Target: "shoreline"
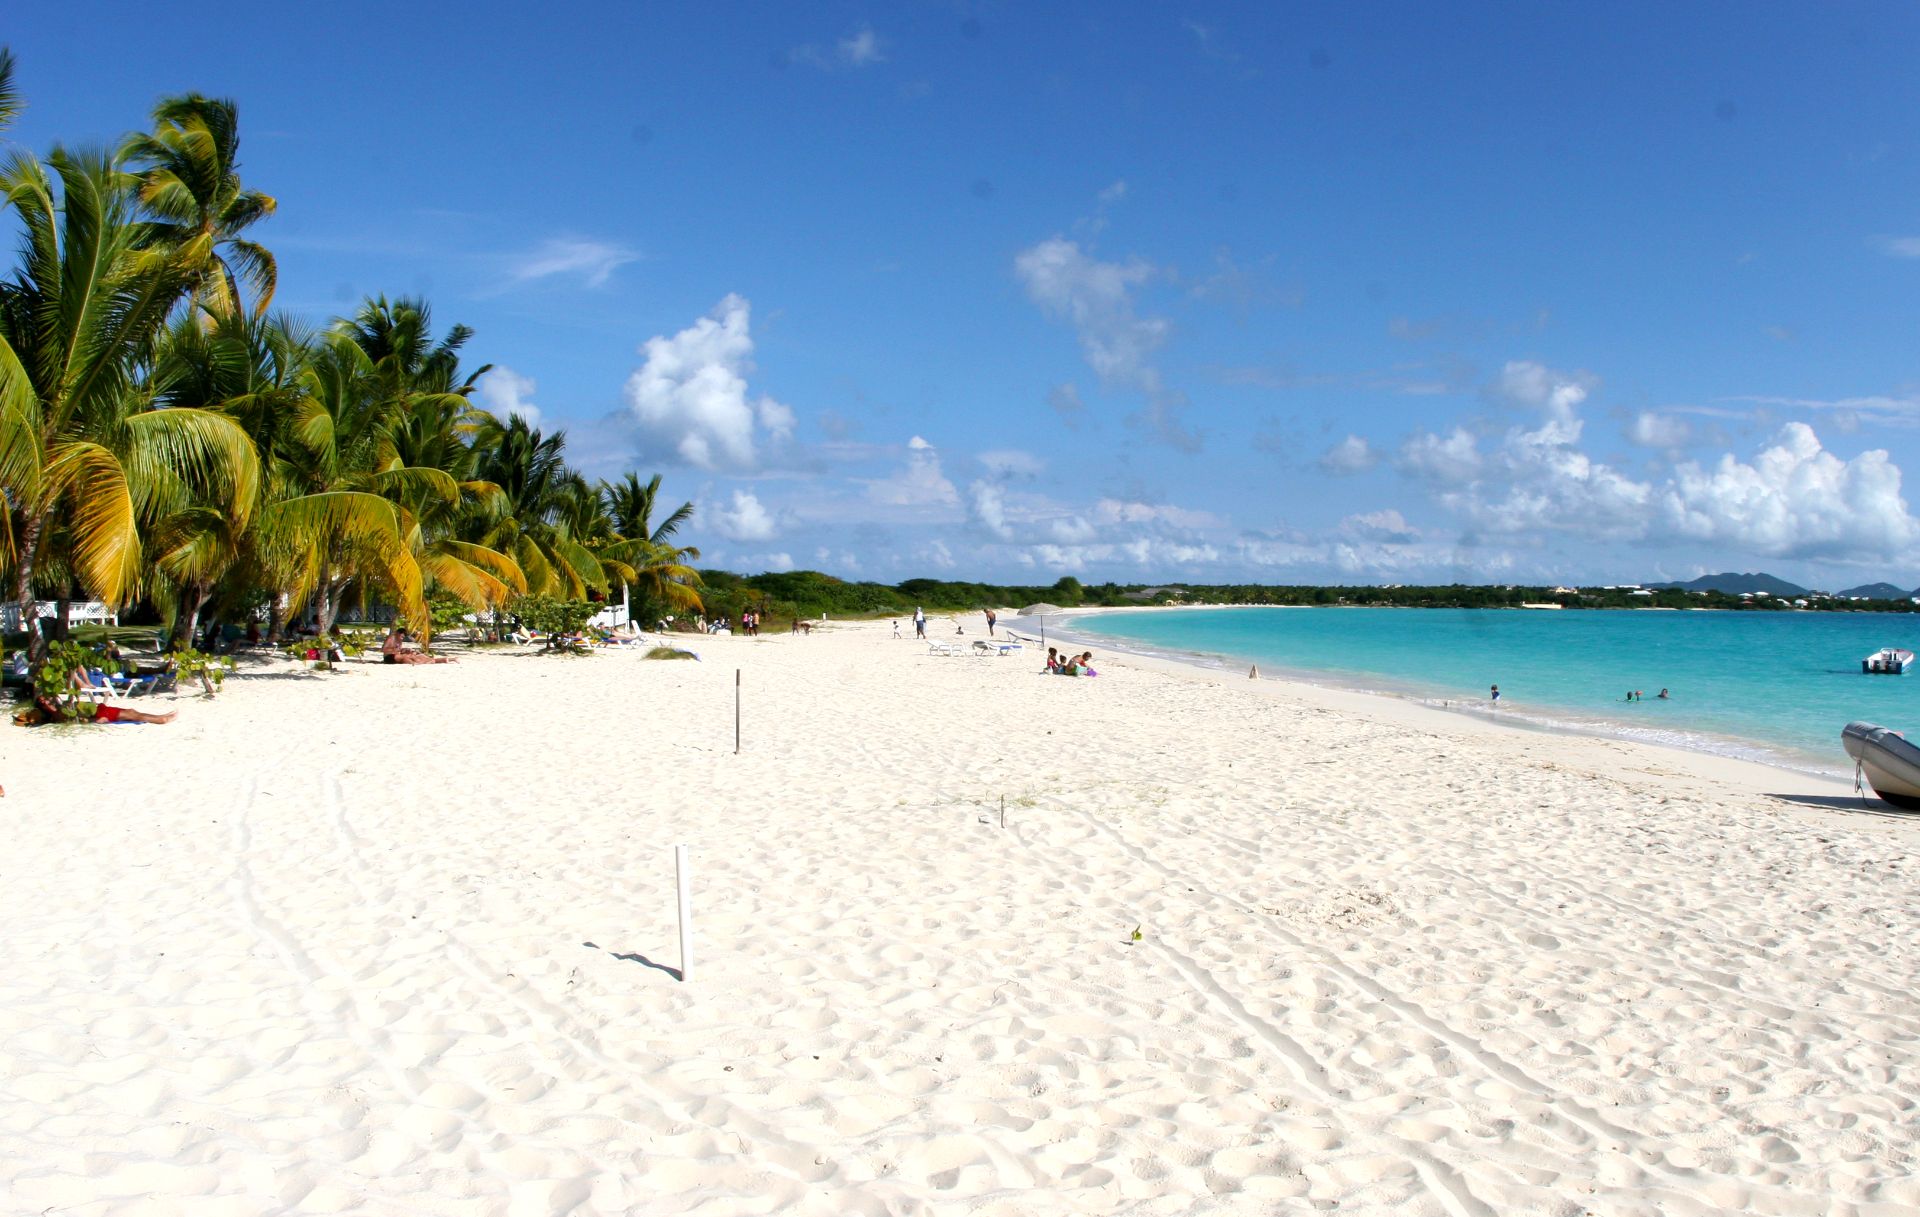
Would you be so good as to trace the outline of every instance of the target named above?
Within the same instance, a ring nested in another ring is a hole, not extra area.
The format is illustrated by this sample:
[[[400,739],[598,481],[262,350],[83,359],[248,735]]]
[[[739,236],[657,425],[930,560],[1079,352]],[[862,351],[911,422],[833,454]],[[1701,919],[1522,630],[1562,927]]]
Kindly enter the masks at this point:
[[[1608,721],[1584,719],[1579,711],[1551,707],[1502,711],[1471,695],[1449,698],[1444,695],[1366,686],[1342,678],[1340,673],[1284,667],[1263,669],[1259,679],[1302,688],[1323,689],[1393,704],[1424,708],[1438,714],[1494,724],[1508,730],[1562,737],[1610,740],[1692,756],[1713,757],[1851,787],[1851,768],[1822,760],[1821,756],[1764,741],[1694,729],[1671,732],[1682,739],[1648,739]],[[1067,609],[1048,615],[1049,633],[1073,639],[1075,645],[1101,647],[1113,653],[1152,660],[1195,671],[1232,676],[1238,664],[1255,662],[1217,652],[1145,650],[1137,640],[1073,632],[1071,621],[1074,617],[1173,610],[1181,611],[1332,608],[1368,606],[1204,605],[1196,606],[1100,606]],[[1697,747],[1681,740],[1702,740]],[[1015,624],[1033,619],[1012,617]]]

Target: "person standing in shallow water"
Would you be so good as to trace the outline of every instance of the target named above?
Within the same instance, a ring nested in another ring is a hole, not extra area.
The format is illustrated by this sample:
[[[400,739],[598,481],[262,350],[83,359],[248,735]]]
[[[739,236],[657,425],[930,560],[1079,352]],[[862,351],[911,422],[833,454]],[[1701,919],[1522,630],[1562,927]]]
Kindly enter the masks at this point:
[[[1496,684],[1491,686],[1490,695],[1490,701],[1497,704],[1501,696],[1498,685]]]

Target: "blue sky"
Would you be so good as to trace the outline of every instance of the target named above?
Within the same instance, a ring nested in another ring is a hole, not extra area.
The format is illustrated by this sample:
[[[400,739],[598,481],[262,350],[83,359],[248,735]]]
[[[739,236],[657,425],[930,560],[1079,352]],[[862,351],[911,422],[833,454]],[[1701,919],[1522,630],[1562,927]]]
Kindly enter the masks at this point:
[[[1830,588],[1879,579],[1920,584],[1920,530],[1902,473],[1920,461],[1920,77],[1911,70],[1920,12],[1910,5],[1473,6],[581,5],[553,15],[483,2],[449,18],[404,6],[274,6],[192,22],[156,22],[138,5],[32,6],[7,22],[28,109],[9,136],[26,149],[109,141],[142,124],[158,96],[195,89],[239,101],[244,179],[281,201],[258,235],[280,258],[279,306],[321,321],[374,292],[426,295],[440,324],[471,324],[487,402],[568,431],[572,459],[593,474],[654,470],[701,508],[688,538],[732,570],[808,567],[886,581],[917,575],[1020,581],[1614,581],[1758,568]]]

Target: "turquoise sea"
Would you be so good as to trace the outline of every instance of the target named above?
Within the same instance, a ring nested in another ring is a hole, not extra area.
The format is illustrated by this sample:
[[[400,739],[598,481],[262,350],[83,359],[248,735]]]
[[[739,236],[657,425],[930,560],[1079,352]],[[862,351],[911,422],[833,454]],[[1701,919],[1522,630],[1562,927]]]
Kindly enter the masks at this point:
[[[1053,621],[1089,643],[1238,667],[1257,662],[1263,674],[1388,693],[1484,712],[1491,684],[1502,690],[1498,714],[1540,727],[1618,735],[1830,773],[1851,772],[1838,738],[1844,724],[1859,718],[1904,730],[1920,728],[1920,666],[1907,676],[1867,676],[1859,671],[1862,657],[1888,644],[1920,650],[1920,615],[1810,612],[1434,610],[1386,608],[1245,608],[1088,614]],[[1627,690],[1642,690],[1644,701],[1626,702]],[[1656,700],[1662,686],[1671,700]]]

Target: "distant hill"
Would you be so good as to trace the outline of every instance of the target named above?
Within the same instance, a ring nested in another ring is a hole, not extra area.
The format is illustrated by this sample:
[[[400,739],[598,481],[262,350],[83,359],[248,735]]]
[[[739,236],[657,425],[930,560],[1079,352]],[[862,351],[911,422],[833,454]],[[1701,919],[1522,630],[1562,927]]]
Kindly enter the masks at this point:
[[[1836,594],[1843,598],[1861,597],[1875,599],[1906,599],[1915,594],[1885,582],[1876,582],[1842,590]]]
[[[1693,591],[1717,591],[1732,595],[1763,592],[1780,597],[1797,597],[1806,595],[1808,590],[1766,573],[1742,573],[1727,572],[1701,577],[1690,581],[1649,584],[1649,587],[1660,589],[1669,588]],[[1905,595],[1896,589],[1895,595]]]

